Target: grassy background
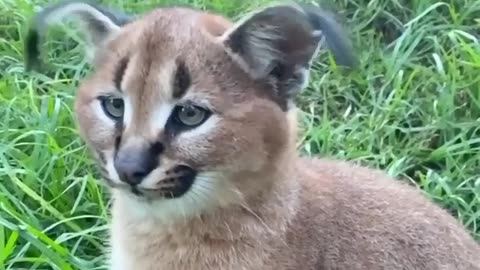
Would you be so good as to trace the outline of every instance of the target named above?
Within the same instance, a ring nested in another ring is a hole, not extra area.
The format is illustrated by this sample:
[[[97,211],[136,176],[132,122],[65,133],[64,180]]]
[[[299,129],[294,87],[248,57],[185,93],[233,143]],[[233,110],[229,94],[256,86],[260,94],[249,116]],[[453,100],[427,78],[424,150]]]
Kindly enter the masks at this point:
[[[480,238],[480,0],[450,0],[444,3],[433,0],[336,0],[335,4],[352,34],[361,62],[361,68],[347,76],[340,74],[323,53],[315,66],[311,84],[299,99],[306,129],[305,135],[299,143],[299,148],[307,154],[320,154],[358,161],[370,166],[385,169],[391,174],[418,185],[434,200],[445,207],[467,227],[476,238]],[[43,5],[45,1],[3,0],[0,7],[0,269],[104,269],[102,251],[107,230],[108,202],[104,188],[94,179],[98,176],[90,158],[76,132],[72,109],[76,83],[86,72],[78,37],[71,29],[57,29],[55,37],[48,40],[48,56],[51,68],[43,74],[32,76],[24,73],[22,61],[23,50],[22,39],[29,18]],[[107,1],[113,6],[129,11],[142,12],[162,3],[189,3],[234,17],[250,7],[237,1],[217,0],[159,1]],[[261,5],[263,1],[249,1],[250,5]]]

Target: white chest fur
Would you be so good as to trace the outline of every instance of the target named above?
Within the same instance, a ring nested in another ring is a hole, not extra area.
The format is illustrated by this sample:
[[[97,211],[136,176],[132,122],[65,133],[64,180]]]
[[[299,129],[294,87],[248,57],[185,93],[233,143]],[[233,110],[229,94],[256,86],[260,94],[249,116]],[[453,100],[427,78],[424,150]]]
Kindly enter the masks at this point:
[[[258,269],[266,269],[264,264],[270,251],[270,245],[265,245],[265,239],[252,241],[250,240],[238,242],[221,239],[208,239],[208,234],[202,237],[189,236],[187,231],[184,235],[165,234],[154,232],[147,234],[126,234],[125,225],[115,224],[115,221],[112,227],[112,247],[110,257],[110,270],[134,270],[138,269],[147,270],[189,270],[193,269],[198,270],[208,270],[217,269],[221,270]]]
[[[258,269],[266,270],[275,269],[271,256],[274,250],[286,248],[285,238],[286,228],[288,221],[285,217],[292,216],[293,208],[291,204],[296,200],[285,200],[267,207],[260,207],[254,212],[239,206],[233,206],[226,209],[214,211],[209,216],[202,216],[194,215],[189,218],[183,215],[178,219],[161,210],[175,209],[164,205],[148,206],[134,202],[126,196],[115,196],[112,212],[110,270],[132,270],[136,269],[149,270],[238,270],[243,269],[247,270]]]
[[[271,270],[272,264],[269,260],[272,249],[283,243],[283,235],[279,235],[262,226],[248,229],[248,225],[244,228],[236,227],[226,224],[222,224],[210,232],[199,232],[195,225],[192,229],[179,225],[180,228],[165,227],[146,220],[140,223],[113,218],[112,229],[110,264],[110,270],[162,270],[166,269],[171,270],[238,270],[243,269],[247,270],[256,269]],[[252,217],[251,223],[258,224],[252,220],[256,217]],[[233,239],[234,234],[236,236],[241,238]],[[221,234],[214,235],[221,230]]]

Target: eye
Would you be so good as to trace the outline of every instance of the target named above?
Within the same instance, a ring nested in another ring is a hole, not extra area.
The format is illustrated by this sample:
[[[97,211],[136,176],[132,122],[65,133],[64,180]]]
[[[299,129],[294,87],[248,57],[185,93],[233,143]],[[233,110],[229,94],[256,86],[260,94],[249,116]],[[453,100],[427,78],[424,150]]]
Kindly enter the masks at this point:
[[[210,116],[210,112],[204,108],[192,105],[188,105],[190,106],[177,106],[174,111],[174,116],[176,121],[181,124],[185,126],[191,127],[195,127],[201,125]]]
[[[108,116],[114,120],[118,120],[122,118],[123,118],[124,110],[124,103],[123,99],[119,98],[111,97],[103,97],[99,100],[101,101],[101,105],[104,111],[107,115]]]

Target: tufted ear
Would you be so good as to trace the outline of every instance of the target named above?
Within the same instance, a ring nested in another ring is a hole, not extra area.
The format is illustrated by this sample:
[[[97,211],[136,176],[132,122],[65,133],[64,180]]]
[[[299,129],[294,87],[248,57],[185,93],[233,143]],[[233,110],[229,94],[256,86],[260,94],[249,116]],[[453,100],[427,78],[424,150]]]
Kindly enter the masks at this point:
[[[103,42],[114,34],[123,25],[129,22],[130,18],[126,15],[115,12],[115,13],[102,7],[93,1],[83,0],[66,0],[46,7],[36,15],[31,24],[25,40],[25,62],[26,70],[31,70],[37,68],[40,63],[40,46],[41,40],[49,25],[60,22],[65,19],[75,18],[82,24],[81,30],[89,41],[90,45],[89,49],[93,49],[93,51],[103,44]]]
[[[278,5],[265,8],[243,19],[238,23],[222,37],[228,53],[255,79],[267,79],[275,84],[278,96],[288,99],[292,98],[296,93],[306,86],[308,79],[308,73],[311,63],[318,51],[321,41],[325,40],[327,45],[331,50],[338,64],[344,66],[354,66],[355,61],[349,41],[340,25],[334,20],[334,15],[311,4],[295,4],[289,5]]]

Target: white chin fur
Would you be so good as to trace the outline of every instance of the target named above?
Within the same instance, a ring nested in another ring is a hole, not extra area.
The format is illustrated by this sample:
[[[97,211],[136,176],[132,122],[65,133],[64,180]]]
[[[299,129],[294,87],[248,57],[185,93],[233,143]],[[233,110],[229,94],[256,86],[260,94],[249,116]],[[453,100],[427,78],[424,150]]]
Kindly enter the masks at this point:
[[[131,217],[140,220],[149,220],[153,219],[157,222],[166,224],[180,222],[210,211],[215,208],[225,206],[232,203],[238,203],[241,199],[240,193],[221,176],[217,173],[200,173],[196,178],[192,186],[189,191],[179,198],[167,199],[160,198],[156,199],[148,200],[142,197],[135,195],[128,190],[115,190],[114,194],[122,205],[118,207],[124,207]]]
[[[106,162],[107,162],[105,167],[107,171],[108,175],[109,178],[116,184],[122,184],[120,180],[119,176],[114,166],[113,161],[113,154],[114,156],[113,150],[108,151],[104,152],[106,158]]]

